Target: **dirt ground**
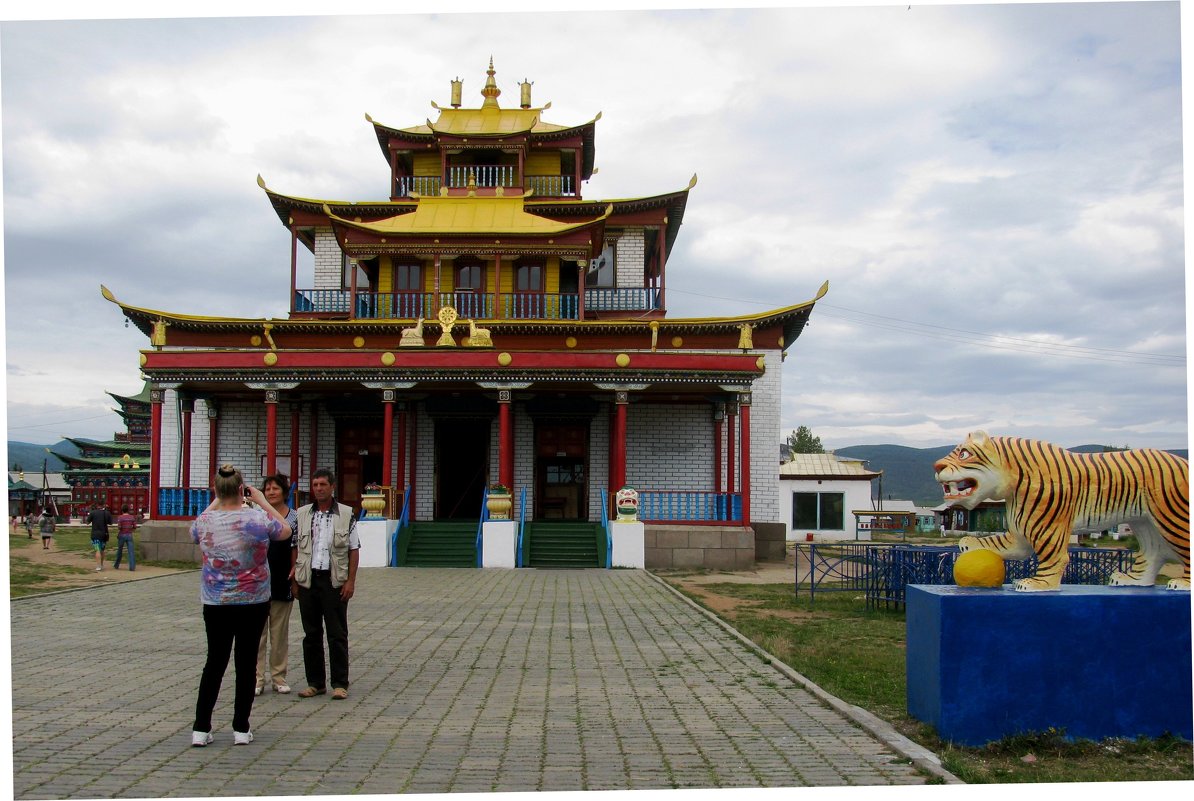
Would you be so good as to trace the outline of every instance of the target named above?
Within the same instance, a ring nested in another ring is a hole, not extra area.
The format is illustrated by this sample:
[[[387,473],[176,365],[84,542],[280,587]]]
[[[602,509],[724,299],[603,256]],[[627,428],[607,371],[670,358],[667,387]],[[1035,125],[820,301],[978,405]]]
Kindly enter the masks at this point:
[[[49,564],[87,569],[87,574],[65,574],[54,579],[52,583],[55,589],[70,589],[91,586],[99,584],[121,582],[181,572],[174,569],[150,566],[141,564],[133,571],[127,570],[127,557],[123,558],[119,571],[112,567],[116,551],[116,538],[112,537],[104,556],[104,571],[94,572],[95,563],[93,554],[86,555],[75,552],[58,550],[52,543],[50,550],[44,550],[39,536],[35,533],[32,539],[10,538],[10,555],[24,558],[35,564]]]

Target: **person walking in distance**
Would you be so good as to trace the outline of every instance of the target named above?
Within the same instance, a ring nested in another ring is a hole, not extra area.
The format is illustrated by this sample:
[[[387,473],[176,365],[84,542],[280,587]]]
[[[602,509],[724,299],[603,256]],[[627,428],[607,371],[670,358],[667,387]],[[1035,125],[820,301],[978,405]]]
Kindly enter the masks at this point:
[[[268,622],[261,635],[258,653],[256,675],[256,694],[261,695],[269,678],[275,692],[283,694],[291,692],[287,683],[288,661],[288,641],[289,623],[293,604],[292,579],[294,563],[294,536],[284,540],[270,540],[267,559],[270,569],[271,596]],[[262,494],[278,514],[285,518],[293,531],[297,530],[297,513],[287,503],[290,488],[288,477],[281,473],[265,477],[262,484]],[[267,665],[267,642],[269,659]]]
[[[249,720],[254,698],[256,653],[270,604],[270,571],[267,561],[268,541],[290,538],[292,529],[269,503],[259,489],[244,484],[241,472],[228,463],[217,470],[214,501],[194,520],[190,530],[193,541],[201,547],[202,563],[200,586],[208,655],[200,678],[191,746],[202,747],[212,742],[212,716],[230,655],[234,654],[235,678],[233,722],[234,745],[248,745],[253,739]],[[257,508],[245,505],[250,500]]]
[[[129,572],[135,571],[135,558],[133,538],[133,533],[137,527],[136,518],[129,512],[129,507],[125,505],[116,521],[118,542],[116,556],[114,562],[114,569],[119,569],[123,551],[127,548]]]
[[[39,528],[41,537],[43,544],[43,549],[49,550],[53,535],[56,528],[56,523],[55,519],[48,509],[42,512],[39,522]]]
[[[89,512],[87,519],[91,526],[91,540],[95,555],[96,566],[95,571],[99,572],[103,570],[104,562],[104,552],[109,539],[109,527],[113,522],[112,516],[104,504],[100,504]]]
[[[312,474],[311,485],[312,502],[297,511],[298,526],[293,588],[298,599],[304,632],[303,649],[307,688],[297,694],[303,699],[325,694],[327,690],[327,675],[325,671],[323,641],[326,625],[333,701],[347,698],[349,685],[348,602],[354,595],[360,545],[351,508],[337,502],[333,496],[334,473],[326,469],[318,469]]]

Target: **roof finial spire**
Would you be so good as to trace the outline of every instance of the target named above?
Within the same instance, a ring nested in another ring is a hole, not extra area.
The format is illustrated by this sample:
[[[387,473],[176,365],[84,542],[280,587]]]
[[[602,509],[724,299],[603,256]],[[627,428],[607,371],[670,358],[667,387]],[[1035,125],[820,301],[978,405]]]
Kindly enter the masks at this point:
[[[458,77],[451,81],[451,99],[450,103],[453,108],[460,108],[462,101],[462,88],[463,84],[460,78]]]
[[[481,93],[485,98],[481,108],[499,108],[497,101],[497,97],[501,94],[501,90],[497,86],[494,78],[495,72],[493,65],[493,59],[491,55],[489,62],[489,67],[487,71],[487,79],[484,87]]]

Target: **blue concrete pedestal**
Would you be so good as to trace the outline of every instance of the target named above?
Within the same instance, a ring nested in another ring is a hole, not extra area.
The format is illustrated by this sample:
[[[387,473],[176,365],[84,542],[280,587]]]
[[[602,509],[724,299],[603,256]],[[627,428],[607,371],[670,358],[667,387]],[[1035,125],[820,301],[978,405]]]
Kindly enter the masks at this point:
[[[1191,593],[1160,589],[1065,585],[1057,592],[1019,593],[1009,587],[985,589],[930,585],[908,585],[906,599],[907,645],[906,665],[908,714],[935,727],[942,738],[973,747],[1014,734],[1062,729],[1068,737],[1097,740],[1112,737],[1157,736],[1167,732],[1191,739],[1194,735],[1191,662]]]

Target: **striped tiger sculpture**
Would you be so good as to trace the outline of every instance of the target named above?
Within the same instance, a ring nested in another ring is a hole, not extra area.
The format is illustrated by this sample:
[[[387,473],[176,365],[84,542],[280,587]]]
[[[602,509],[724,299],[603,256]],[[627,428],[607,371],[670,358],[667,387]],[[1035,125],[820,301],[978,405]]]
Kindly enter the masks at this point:
[[[1039,563],[1035,575],[1013,582],[1017,591],[1057,590],[1069,560],[1068,541],[1072,531],[1099,531],[1120,523],[1129,523],[1141,546],[1128,572],[1115,572],[1108,583],[1119,586],[1151,586],[1165,562],[1181,562],[1184,576],[1168,581],[1168,589],[1190,590],[1189,484],[1188,461],[1161,450],[1145,449],[1098,453],[1075,453],[1049,443],[1010,437],[991,437],[979,430],[934,465],[936,480],[942,484],[946,501],[973,510],[982,500],[1005,500],[1007,533],[982,537],[966,536],[959,541],[960,550],[990,549],[1005,559],[1028,559],[1035,553]]]

